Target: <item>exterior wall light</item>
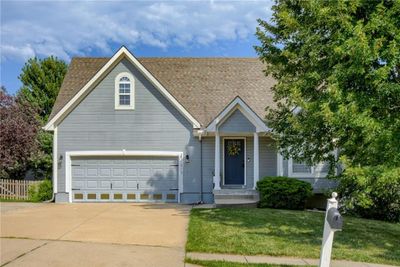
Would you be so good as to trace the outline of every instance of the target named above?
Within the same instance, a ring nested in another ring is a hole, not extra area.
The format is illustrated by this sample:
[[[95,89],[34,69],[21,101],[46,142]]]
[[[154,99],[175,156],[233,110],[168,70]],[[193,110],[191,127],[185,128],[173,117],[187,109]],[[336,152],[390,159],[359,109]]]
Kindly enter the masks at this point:
[[[193,156],[194,150],[194,146],[188,146],[190,145],[186,146],[186,151],[185,162],[188,163],[190,162],[190,158]]]

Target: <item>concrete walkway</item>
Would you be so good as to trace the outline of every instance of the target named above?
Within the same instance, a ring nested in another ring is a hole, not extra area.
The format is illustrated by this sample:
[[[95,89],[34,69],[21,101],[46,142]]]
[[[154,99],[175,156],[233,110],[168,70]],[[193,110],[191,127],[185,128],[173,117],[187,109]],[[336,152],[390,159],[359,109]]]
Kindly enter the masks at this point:
[[[313,265],[315,266],[319,264],[319,260],[317,259],[294,258],[288,257],[259,256],[234,255],[230,254],[222,254],[200,253],[195,253],[187,253],[186,256],[188,258],[200,260],[219,261],[235,262],[244,263],[266,263],[271,264],[294,265],[302,266],[307,265]],[[391,265],[387,265],[370,263],[356,262],[341,260],[333,260],[331,263],[331,267],[394,267]]]

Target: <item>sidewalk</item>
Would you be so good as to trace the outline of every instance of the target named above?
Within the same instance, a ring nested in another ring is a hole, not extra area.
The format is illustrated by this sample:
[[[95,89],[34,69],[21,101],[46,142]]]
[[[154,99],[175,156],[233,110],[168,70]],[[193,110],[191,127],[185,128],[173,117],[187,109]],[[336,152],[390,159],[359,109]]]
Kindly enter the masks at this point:
[[[199,260],[222,261],[234,262],[247,263],[261,263],[278,264],[297,265],[301,266],[308,265],[312,265],[317,266],[319,263],[319,259],[312,259],[298,258],[284,257],[262,256],[249,256],[243,255],[221,254],[201,253],[197,253],[193,252],[191,253],[187,252],[185,257]],[[331,267],[393,267],[393,265],[387,265],[371,263],[356,262],[341,260],[333,260],[331,263]]]

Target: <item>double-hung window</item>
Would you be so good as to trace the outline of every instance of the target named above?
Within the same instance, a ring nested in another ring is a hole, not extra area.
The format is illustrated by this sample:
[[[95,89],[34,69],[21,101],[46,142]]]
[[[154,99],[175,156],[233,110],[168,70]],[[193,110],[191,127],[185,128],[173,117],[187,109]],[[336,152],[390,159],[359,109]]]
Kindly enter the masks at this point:
[[[325,177],[327,174],[329,170],[329,164],[326,162],[320,163],[314,166],[311,166],[303,162],[294,161],[291,157],[288,162],[288,171],[289,177]]]
[[[115,82],[115,109],[127,110],[134,109],[134,79],[132,75],[128,73],[121,73],[116,77]]]

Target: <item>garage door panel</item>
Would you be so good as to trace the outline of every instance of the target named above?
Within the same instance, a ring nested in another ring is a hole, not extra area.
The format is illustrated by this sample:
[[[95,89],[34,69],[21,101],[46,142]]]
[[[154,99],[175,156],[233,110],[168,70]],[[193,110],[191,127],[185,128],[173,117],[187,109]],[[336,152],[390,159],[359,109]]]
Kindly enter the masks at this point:
[[[111,168],[100,168],[100,176],[105,177],[110,177],[111,175]]]
[[[87,168],[87,176],[95,177],[98,176],[98,169],[96,168]]]
[[[109,181],[100,181],[100,188],[105,189],[103,188],[110,189],[111,189],[111,182]]]
[[[137,187],[137,181],[135,180],[127,180],[126,183],[126,187],[128,188],[132,188],[136,189]]]
[[[149,168],[141,168],[139,171],[140,178],[141,177],[148,177],[151,173],[151,169]]]
[[[118,189],[126,187],[123,185],[125,184],[123,180],[113,180],[112,183],[113,189],[115,189],[113,188]]]
[[[126,170],[126,175],[128,176],[132,176],[136,177],[138,173],[138,171],[135,167],[135,169],[131,168],[128,167]]]
[[[73,180],[72,186],[73,188],[82,189],[85,187],[85,182],[80,180],[75,180],[74,182]]]
[[[98,188],[98,181],[94,180],[88,180],[87,183],[87,188],[91,189],[95,189]]]
[[[138,201],[142,201],[147,202],[152,201],[177,202],[178,172],[178,161],[173,158],[139,157],[116,157],[111,159],[102,157],[81,157],[79,158],[72,158],[72,168],[73,190],[73,199],[78,202],[87,201],[129,201],[133,202]]]
[[[73,176],[76,177],[84,177],[85,175],[85,170],[84,168],[76,167],[78,168],[73,168],[72,173]]]
[[[120,176],[124,176],[124,169],[122,168],[113,168],[112,173],[114,178],[116,175],[117,177]]]

